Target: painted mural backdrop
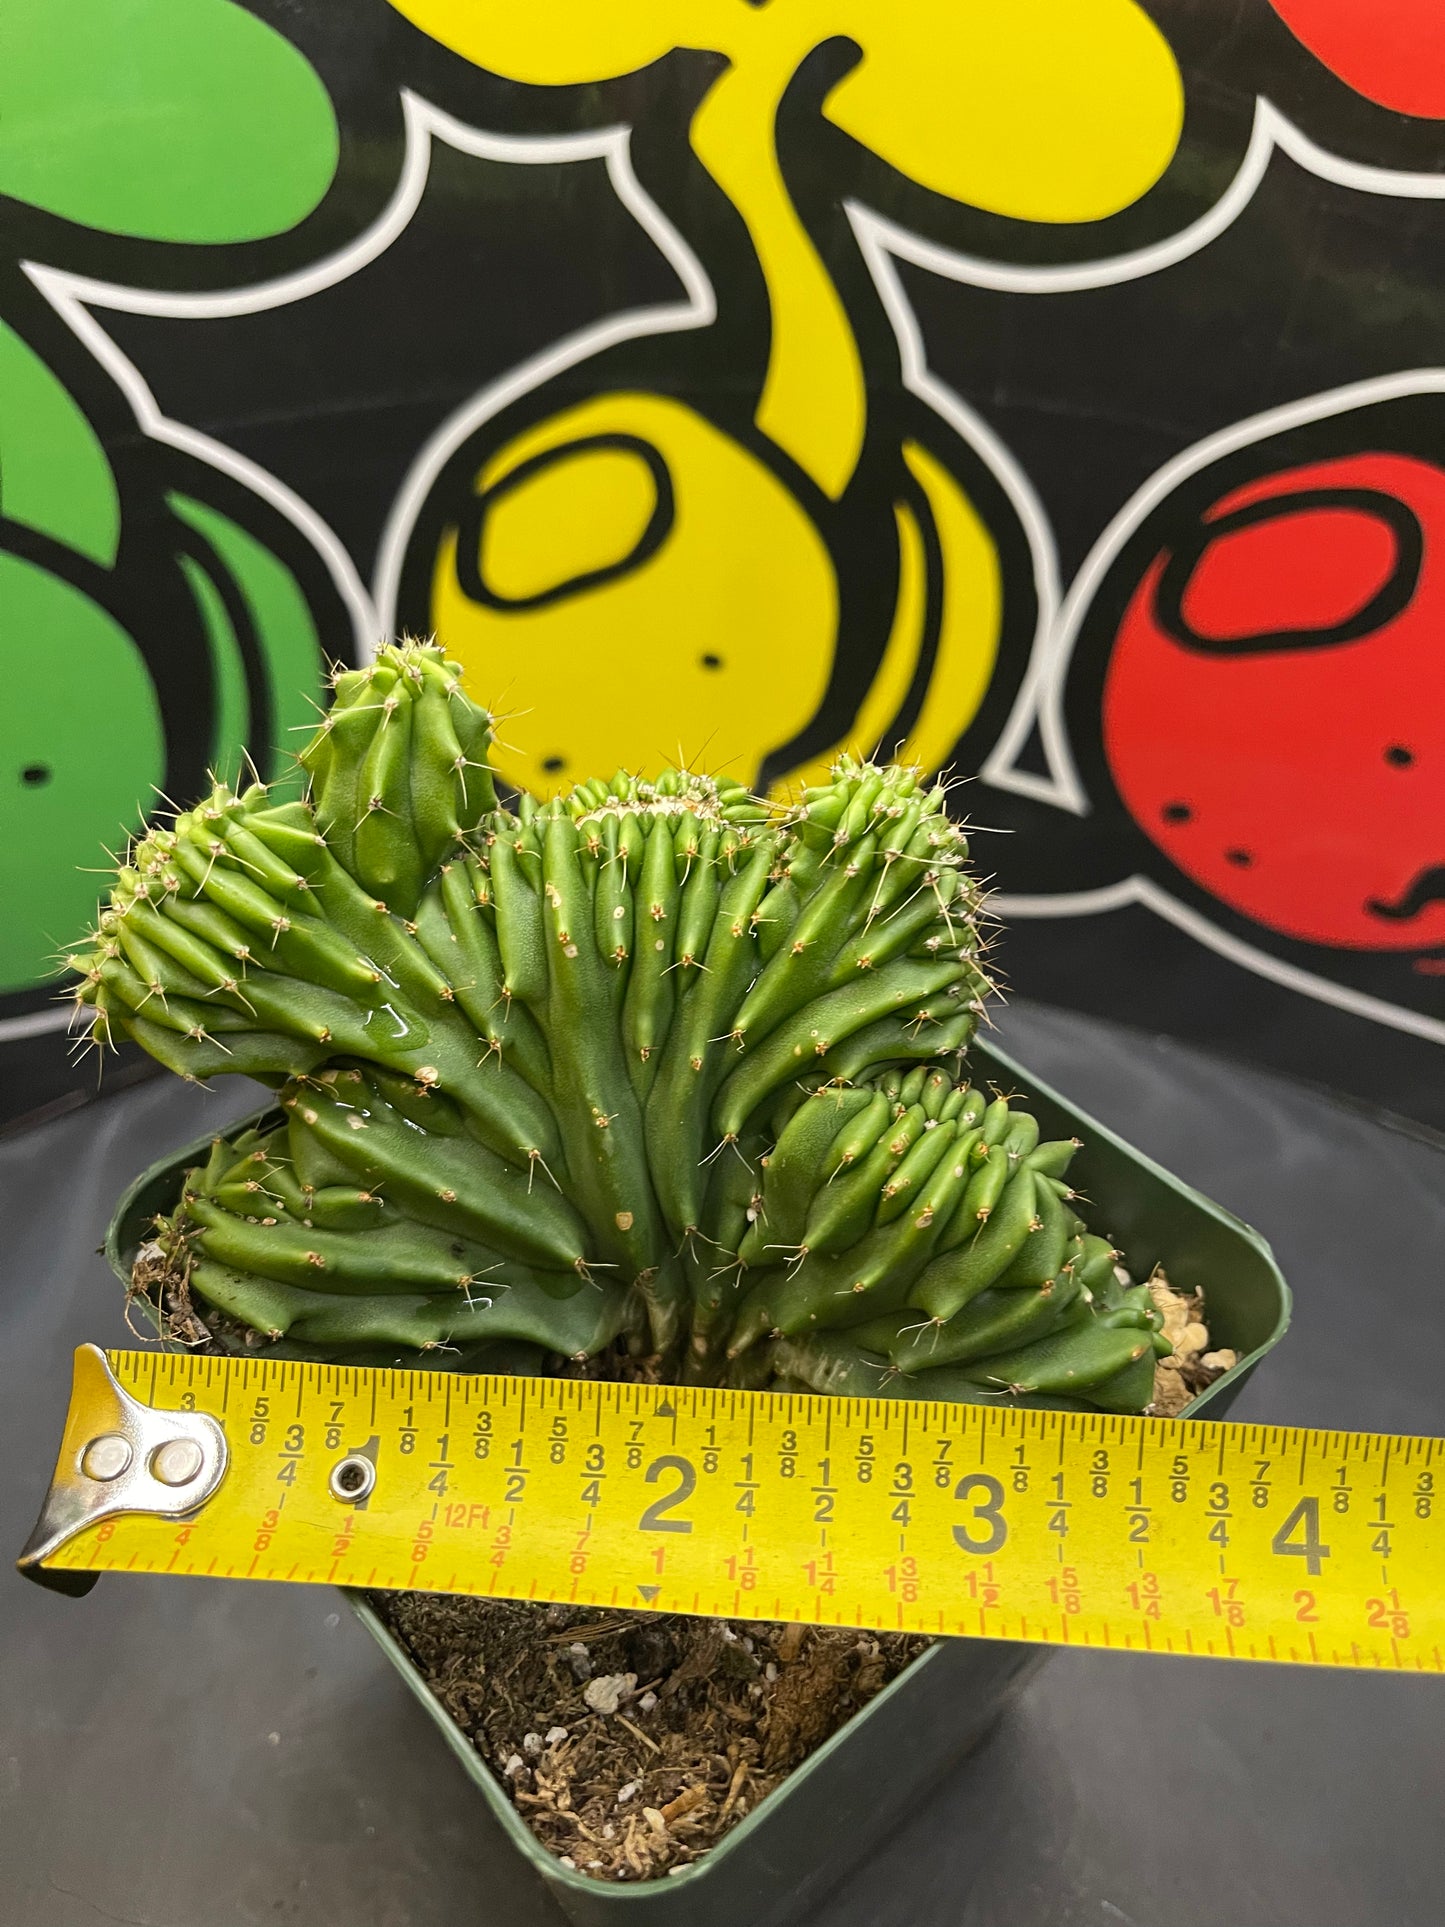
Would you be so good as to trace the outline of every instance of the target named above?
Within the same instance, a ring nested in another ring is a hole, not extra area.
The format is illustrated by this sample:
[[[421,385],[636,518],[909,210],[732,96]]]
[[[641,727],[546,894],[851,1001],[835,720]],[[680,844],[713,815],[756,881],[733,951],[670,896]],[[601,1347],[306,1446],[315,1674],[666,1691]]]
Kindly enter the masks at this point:
[[[64,1083],[52,960],[90,913],[94,865],[157,801],[249,769],[284,783],[328,660],[360,657],[389,630],[439,634],[480,696],[509,713],[503,775],[539,793],[598,770],[692,755],[777,789],[808,780],[838,749],[884,750],[957,775],[1012,927],[1005,964],[1019,988],[1221,1041],[1445,1123],[1445,17],[1434,0],[914,0],[617,0],[393,0],[66,0],[0,0],[0,780],[5,792],[0,1032],[37,1101]]]

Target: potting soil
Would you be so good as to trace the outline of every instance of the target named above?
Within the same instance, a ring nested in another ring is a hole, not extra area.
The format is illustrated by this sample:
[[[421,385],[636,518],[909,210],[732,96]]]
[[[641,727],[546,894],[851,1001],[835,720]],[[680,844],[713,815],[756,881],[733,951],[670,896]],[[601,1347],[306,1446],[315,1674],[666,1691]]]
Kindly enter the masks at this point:
[[[409,1653],[444,1707],[500,1778],[538,1840],[563,1861],[599,1879],[638,1882],[696,1860],[930,1643],[926,1637],[412,1593],[372,1595],[371,1603]]]
[[[495,1771],[537,1839],[560,1860],[599,1879],[636,1882],[667,1874],[695,1861],[931,1643],[926,1637],[417,1593],[378,1593],[371,1600],[449,1714]],[[1210,1351],[1203,1293],[1176,1293],[1158,1268],[1148,1282],[1174,1350],[1157,1364],[1151,1415],[1173,1417],[1237,1360],[1233,1351]],[[259,1336],[193,1304],[174,1251],[147,1244],[137,1256],[131,1293],[156,1307],[165,1336],[192,1349],[255,1348]],[[566,1376],[647,1377],[647,1368],[618,1351],[580,1364],[558,1359],[554,1368]]]
[[[372,1595],[373,1606],[408,1652],[442,1705],[495,1771],[537,1839],[565,1863],[602,1880],[639,1881],[663,1875],[697,1859],[931,1643],[926,1637],[417,1593]],[[1202,1293],[1179,1294],[1156,1272],[1150,1288],[1176,1350],[1157,1367],[1154,1413],[1170,1417],[1235,1361],[1234,1353],[1210,1351]]]

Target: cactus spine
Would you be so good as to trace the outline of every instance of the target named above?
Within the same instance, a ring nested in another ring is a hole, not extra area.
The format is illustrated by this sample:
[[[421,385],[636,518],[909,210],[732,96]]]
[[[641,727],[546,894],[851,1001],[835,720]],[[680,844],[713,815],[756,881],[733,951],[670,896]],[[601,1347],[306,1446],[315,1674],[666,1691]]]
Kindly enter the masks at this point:
[[[438,648],[407,642],[336,678],[334,703],[302,753],[310,800],[273,807],[264,788],[213,794],[133,846],[77,967],[99,1042],[124,1032],[183,1077],[239,1070],[274,1087],[285,1123],[216,1144],[169,1223],[195,1292],[222,1320],[307,1356],[414,1357],[537,1370],[546,1356],[590,1357],[620,1342],[664,1377],[906,1397],[997,1398],[1135,1411],[1148,1402],[1159,1335],[1147,1295],[1120,1288],[1112,1248],[1088,1232],[1065,1179],[1073,1144],[1040,1144],[1035,1120],[957,1080],[988,993],[982,902],[963,833],[915,771],[844,761],[794,808],[773,808],[736,784],[684,770],[590,781],[547,804],[499,808],[487,760],[491,726]]]

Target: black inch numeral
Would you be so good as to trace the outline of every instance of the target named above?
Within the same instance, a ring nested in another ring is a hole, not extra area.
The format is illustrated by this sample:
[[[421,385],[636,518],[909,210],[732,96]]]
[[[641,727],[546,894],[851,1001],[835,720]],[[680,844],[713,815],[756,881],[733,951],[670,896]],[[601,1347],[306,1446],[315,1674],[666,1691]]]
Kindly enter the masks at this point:
[[[1317,1498],[1307,1497],[1297,1503],[1271,1541],[1272,1552],[1281,1555],[1303,1557],[1306,1561],[1306,1569],[1311,1576],[1318,1576],[1322,1569],[1321,1561],[1330,1555],[1330,1548],[1320,1542],[1319,1502]],[[1297,1541],[1294,1536],[1298,1530],[1300,1536]]]
[[[697,1482],[697,1473],[688,1459],[674,1455],[665,1455],[654,1460],[644,1475],[647,1483],[657,1483],[668,1471],[678,1475],[678,1482],[672,1490],[660,1497],[645,1509],[639,1521],[639,1530],[689,1534],[693,1529],[692,1522],[665,1516],[694,1493]]]
[[[1007,1525],[1002,1516],[1005,1492],[999,1480],[985,1473],[975,1472],[963,1477],[955,1487],[955,1498],[963,1503],[975,1499],[975,1495],[984,1495],[971,1506],[974,1519],[986,1525],[986,1531],[978,1536],[966,1523],[952,1527],[954,1541],[964,1550],[983,1557],[1001,1550],[1007,1538]]]

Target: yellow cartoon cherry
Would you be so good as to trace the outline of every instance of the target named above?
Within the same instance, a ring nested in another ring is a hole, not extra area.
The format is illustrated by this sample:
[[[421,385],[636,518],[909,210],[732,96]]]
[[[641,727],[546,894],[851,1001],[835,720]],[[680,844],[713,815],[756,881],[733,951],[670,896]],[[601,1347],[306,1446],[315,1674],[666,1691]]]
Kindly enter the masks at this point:
[[[484,556],[470,559],[459,533],[470,512],[443,533],[433,572],[431,621],[485,694],[527,709],[528,785],[544,789],[620,759],[653,765],[692,743],[754,776],[770,753],[804,731],[833,682],[838,635],[838,575],[815,519],[783,478],[791,463],[834,503],[857,477],[869,419],[869,378],[844,301],[792,199],[777,156],[776,117],[787,86],[812,50],[842,38],[858,56],[822,103],[830,122],[922,187],[987,211],[1037,223],[1100,220],[1137,200],[1169,165],[1182,126],[1182,83],[1168,43],[1134,0],[774,0],[637,0],[600,9],[590,0],[547,0],[519,8],[466,0],[392,0],[414,24],[484,69],[532,86],[597,82],[639,69],[678,47],[714,51],[727,61],[692,116],[690,145],[744,220],[768,293],[769,349],[752,421],[783,460],[770,464],[687,403],[638,392],[605,394],[525,431],[489,456],[473,490],[490,504],[479,530]],[[914,500],[883,480],[871,505],[848,503],[896,543],[897,598],[873,682],[831,751],[872,749],[903,710],[930,622],[938,636],[929,686],[899,747],[931,769],[947,758],[981,705],[996,667],[1007,595],[997,541],[939,456],[910,441],[898,451]],[[632,453],[577,445],[605,419],[608,433],[633,437]],[[665,531],[648,504],[661,476],[672,497]],[[544,583],[543,599],[527,602],[497,584]],[[930,574],[922,554],[932,544],[941,562]]]

